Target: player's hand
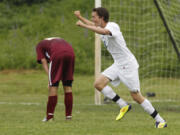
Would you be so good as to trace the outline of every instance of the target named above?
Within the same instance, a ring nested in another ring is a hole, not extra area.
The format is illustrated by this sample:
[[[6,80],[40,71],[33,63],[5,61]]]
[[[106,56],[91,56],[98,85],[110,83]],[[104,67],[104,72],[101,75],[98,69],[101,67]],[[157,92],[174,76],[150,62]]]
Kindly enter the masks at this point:
[[[76,11],[74,11],[74,15],[79,18],[81,15],[80,11],[78,10]]]
[[[78,26],[82,26],[83,24],[83,22],[79,20],[76,22],[77,27]]]

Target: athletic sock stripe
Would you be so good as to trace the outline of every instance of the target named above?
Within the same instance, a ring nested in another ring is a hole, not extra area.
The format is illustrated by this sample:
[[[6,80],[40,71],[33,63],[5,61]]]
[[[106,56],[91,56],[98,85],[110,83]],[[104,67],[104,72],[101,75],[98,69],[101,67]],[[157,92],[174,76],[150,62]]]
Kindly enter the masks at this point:
[[[156,110],[150,115],[154,118],[155,118],[158,113]]]
[[[52,64],[52,60],[49,65],[49,79],[50,87],[52,85],[51,76],[51,72]]]
[[[55,115],[52,113],[48,113],[48,115]]]
[[[115,102],[119,100],[120,98],[117,94],[112,100]]]

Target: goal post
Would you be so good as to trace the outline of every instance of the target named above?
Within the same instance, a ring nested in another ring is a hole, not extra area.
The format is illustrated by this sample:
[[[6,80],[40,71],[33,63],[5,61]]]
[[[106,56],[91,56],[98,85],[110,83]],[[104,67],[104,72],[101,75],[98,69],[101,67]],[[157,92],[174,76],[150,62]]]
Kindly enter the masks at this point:
[[[95,34],[95,79],[98,77],[101,71],[101,43],[100,36],[99,34]],[[101,94],[96,88],[95,90],[95,94],[94,99],[95,97],[95,103],[96,105],[100,105],[101,103]],[[101,0],[95,0],[95,7],[101,7]]]
[[[166,29],[170,39],[174,48],[176,53],[179,60],[180,62],[180,54],[178,49],[177,44],[173,36],[172,37],[172,33],[170,29],[164,16],[159,4],[157,0],[154,0],[154,2],[158,10],[160,16]]]

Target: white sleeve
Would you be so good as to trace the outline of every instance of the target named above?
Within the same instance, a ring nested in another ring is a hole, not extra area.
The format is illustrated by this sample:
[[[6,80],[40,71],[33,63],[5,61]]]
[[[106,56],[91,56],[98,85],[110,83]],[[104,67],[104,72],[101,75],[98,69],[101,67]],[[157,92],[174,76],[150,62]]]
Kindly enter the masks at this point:
[[[110,24],[106,24],[108,25],[104,28],[110,31],[112,35],[108,35],[111,37],[116,37],[116,34],[117,36],[119,32],[119,28],[118,25],[114,23],[115,24],[111,23]]]

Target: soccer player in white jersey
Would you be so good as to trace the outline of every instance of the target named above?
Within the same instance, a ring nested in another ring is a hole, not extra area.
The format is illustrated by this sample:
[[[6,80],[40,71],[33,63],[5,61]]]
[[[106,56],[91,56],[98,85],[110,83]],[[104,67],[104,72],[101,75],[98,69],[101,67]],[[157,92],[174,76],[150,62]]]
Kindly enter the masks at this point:
[[[114,64],[113,64],[104,71],[103,71],[99,77],[95,80],[94,87],[98,90],[105,96],[111,99],[119,105],[120,109],[120,113],[117,115],[116,120],[120,120],[131,108],[131,105],[118,96],[108,84],[111,81],[112,85],[116,86],[121,82],[125,84],[129,89],[132,97],[134,101],[141,105],[144,110],[156,120],[156,125],[155,123],[156,128],[162,128],[167,127],[167,123],[166,122],[159,114],[149,101],[144,97],[141,95],[138,71],[138,67],[139,67],[138,63],[136,59],[129,49],[127,48],[126,43],[121,32],[119,27],[118,24],[117,24],[113,22],[109,22],[109,14],[107,10],[107,9],[100,7],[98,8],[94,8],[92,11],[92,21],[89,20],[81,16],[81,15],[80,11],[76,11],[74,12],[75,16],[79,19],[76,23],[76,25],[90,30],[97,33],[101,35],[101,40],[103,41],[106,48],[112,56],[114,60]]]

